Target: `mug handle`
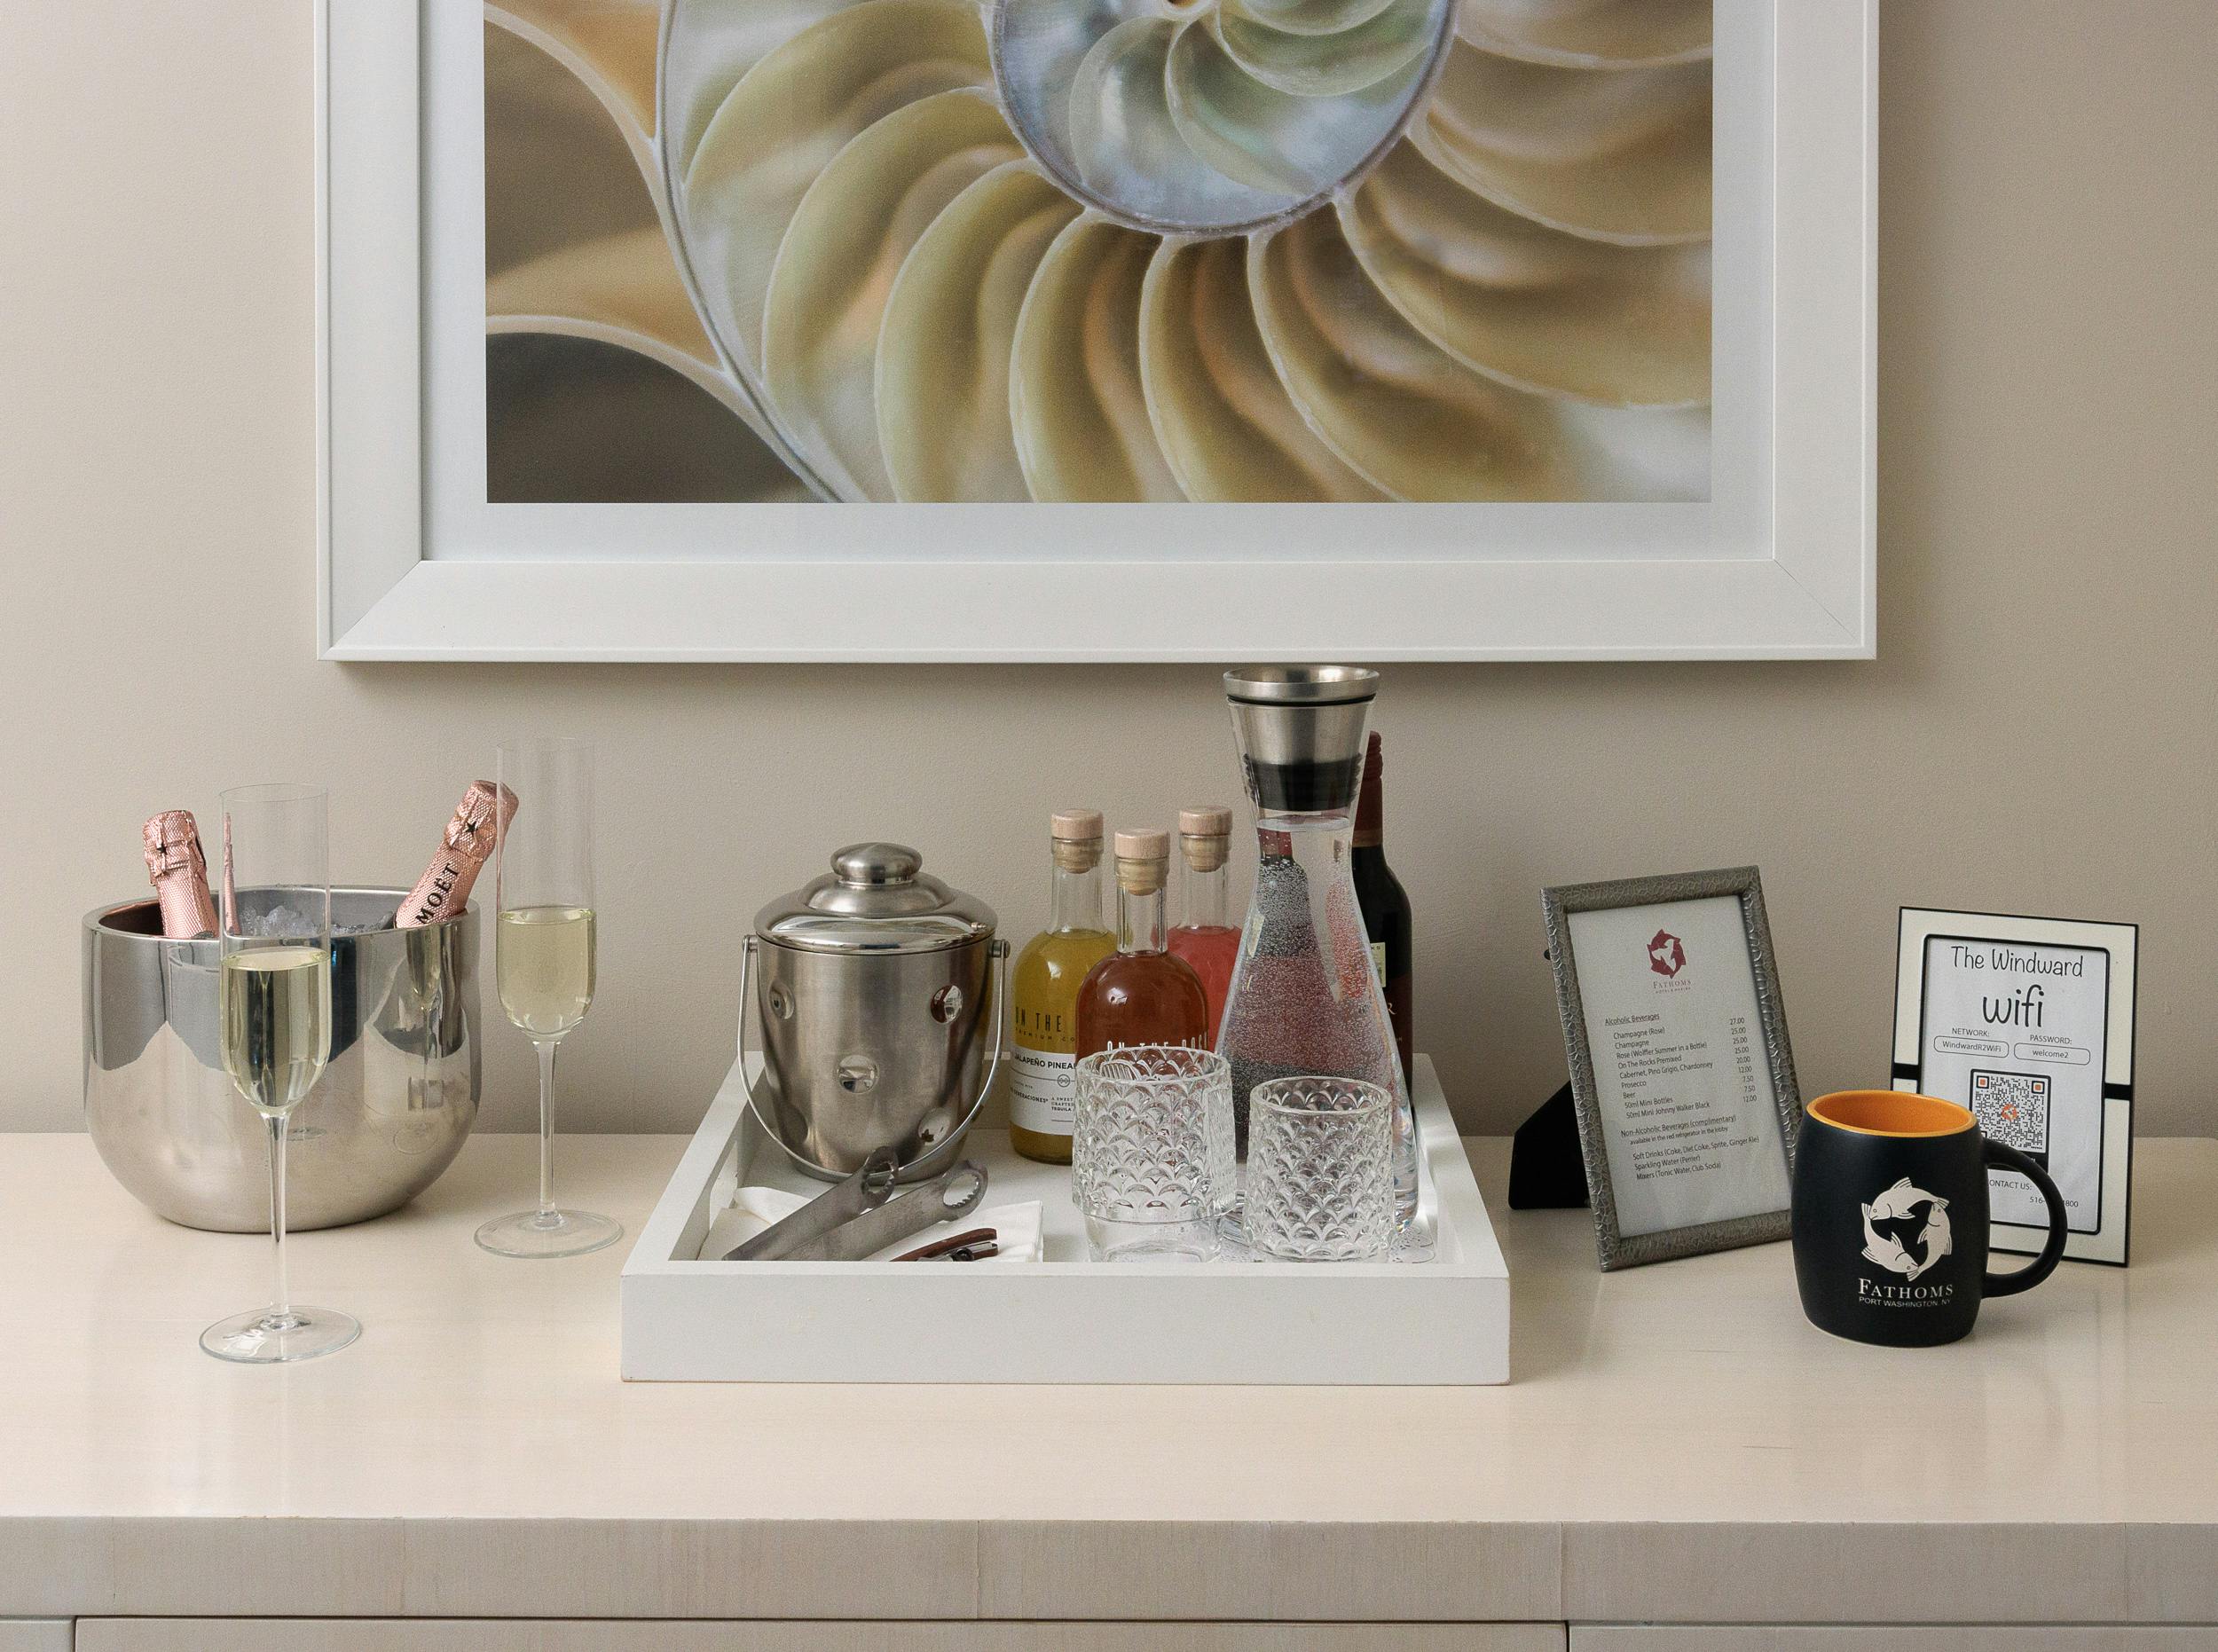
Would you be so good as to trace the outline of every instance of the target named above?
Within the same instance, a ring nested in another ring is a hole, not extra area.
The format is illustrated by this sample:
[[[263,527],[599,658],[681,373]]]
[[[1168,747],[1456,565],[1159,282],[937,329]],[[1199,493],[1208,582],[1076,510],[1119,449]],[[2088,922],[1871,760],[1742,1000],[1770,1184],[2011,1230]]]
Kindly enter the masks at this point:
[[[2004,1144],[1983,1137],[1982,1157],[1984,1165],[2011,1170],[2028,1178],[2043,1197],[2049,1218],[2049,1234],[2041,1250],[2029,1264],[2010,1273],[1985,1272],[1982,1284],[1983,1296],[1991,1298],[2016,1294],[2030,1289],[2049,1277],[2061,1261],[2068,1235],[2068,1215],[2060,1192],[2046,1172],[2023,1152]]]

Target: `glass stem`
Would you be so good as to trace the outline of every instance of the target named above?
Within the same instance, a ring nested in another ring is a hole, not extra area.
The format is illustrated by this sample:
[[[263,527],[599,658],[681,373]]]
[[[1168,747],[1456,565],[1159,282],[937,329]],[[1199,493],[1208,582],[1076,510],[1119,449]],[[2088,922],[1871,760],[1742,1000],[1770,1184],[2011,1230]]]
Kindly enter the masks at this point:
[[[264,1116],[270,1137],[269,1160],[271,1180],[271,1230],[272,1239],[273,1286],[270,1319],[279,1324],[291,1318],[286,1244],[287,1120],[283,1114]]]
[[[552,1105],[556,1050],[556,1040],[535,1041],[539,1069],[539,1214],[542,1225],[551,1224],[555,1217],[551,1189]]]

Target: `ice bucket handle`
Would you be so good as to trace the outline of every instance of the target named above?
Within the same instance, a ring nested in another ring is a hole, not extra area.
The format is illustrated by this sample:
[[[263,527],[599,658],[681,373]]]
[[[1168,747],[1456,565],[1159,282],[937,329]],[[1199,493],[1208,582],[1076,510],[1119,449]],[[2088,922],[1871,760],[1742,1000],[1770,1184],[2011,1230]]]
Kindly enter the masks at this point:
[[[748,1050],[747,1030],[752,999],[750,989],[758,937],[751,932],[743,938],[737,1045],[741,1078],[748,1108],[765,1134],[802,1170],[821,1176],[823,1169],[796,1152],[761,1113],[747,1069]],[[995,939],[988,946],[995,968],[995,987],[991,1004],[995,1044],[978,1093],[960,1124],[946,1140],[958,1141],[974,1122],[991,1091],[1005,1046],[1004,1022],[1010,947],[1004,940]],[[908,1169],[904,1164],[897,1175]]]

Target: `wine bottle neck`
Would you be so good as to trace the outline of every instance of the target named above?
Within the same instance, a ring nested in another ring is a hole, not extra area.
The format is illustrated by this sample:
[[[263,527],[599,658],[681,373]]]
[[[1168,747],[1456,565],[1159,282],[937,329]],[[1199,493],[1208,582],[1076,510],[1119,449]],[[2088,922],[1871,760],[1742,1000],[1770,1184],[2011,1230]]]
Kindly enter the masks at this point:
[[[1353,845],[1360,849],[1382,846],[1382,763],[1380,740],[1375,735],[1371,737],[1362,775],[1354,824]]]

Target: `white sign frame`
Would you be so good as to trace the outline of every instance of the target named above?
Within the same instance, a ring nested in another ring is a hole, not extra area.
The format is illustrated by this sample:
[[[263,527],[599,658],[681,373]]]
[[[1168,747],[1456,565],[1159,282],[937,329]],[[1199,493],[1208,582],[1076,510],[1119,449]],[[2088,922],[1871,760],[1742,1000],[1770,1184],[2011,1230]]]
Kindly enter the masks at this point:
[[[324,659],[940,661],[1291,659],[1872,658],[1876,649],[1874,481],[1876,0],[1752,0],[1772,28],[1770,275],[1768,505],[1750,541],[1691,555],[1661,554],[1599,514],[1581,555],[1543,558],[1459,549],[1451,506],[1032,506],[1022,550],[974,557],[979,513],[1012,507],[869,506],[838,534],[881,547],[826,550],[819,507],[779,505],[745,561],[622,556],[622,516],[612,517],[609,554],[484,557],[432,540],[427,484],[424,47],[432,0],[317,0],[318,651]],[[1238,544],[1302,543],[1299,557],[1241,560]],[[1378,546],[1383,537],[1402,555],[1345,558],[1341,545]],[[1607,512],[1643,507],[1530,506],[1487,509]],[[1113,570],[1095,552],[1121,544]]]
[[[1942,1094],[1924,1090],[1925,961],[1931,939],[2065,948],[2106,952],[2109,957],[2104,1059],[2098,1214],[2095,1231],[2072,1231],[2065,1242],[2065,1259],[2126,1267],[2129,1257],[2138,924],[1905,907],[1899,910],[1892,1088],[1901,1092]],[[2038,1255],[2049,1239],[2048,1226],[1991,1221],[1990,1247],[2010,1253]]]

